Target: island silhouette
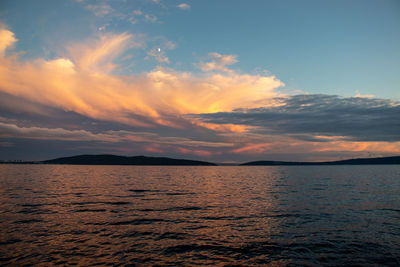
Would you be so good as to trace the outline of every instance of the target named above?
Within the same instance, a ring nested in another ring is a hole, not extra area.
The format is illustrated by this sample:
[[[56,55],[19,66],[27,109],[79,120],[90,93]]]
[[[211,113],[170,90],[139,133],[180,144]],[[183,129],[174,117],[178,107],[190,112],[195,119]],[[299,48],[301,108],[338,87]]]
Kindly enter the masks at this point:
[[[297,162],[275,161],[254,161],[241,164],[239,165],[244,166],[285,166],[308,165],[373,165],[396,164],[400,164],[400,156],[394,156],[390,157],[366,158],[360,158],[343,160],[335,161],[313,162]]]
[[[105,154],[103,155],[81,155],[69,157],[65,157],[42,161],[39,163],[46,164],[63,164],[86,165],[170,165],[175,166],[179,165],[184,166],[214,166],[217,164],[203,161],[190,160],[184,159],[176,159],[165,157],[157,157],[135,156],[130,157],[126,156],[121,156],[115,155]]]
[[[68,157],[63,157],[41,161],[0,161],[3,164],[57,164],[80,165],[138,165],[161,166],[216,166],[221,165],[226,166],[227,164],[220,163],[220,164],[211,162],[195,160],[181,159],[177,159],[165,157],[130,156],[121,156],[109,154],[102,154],[100,155],[80,155]],[[309,162],[272,161],[256,161],[234,164],[228,164],[230,166],[293,166],[316,165],[377,165],[400,164],[400,156],[390,156],[392,157],[359,158],[335,161]]]

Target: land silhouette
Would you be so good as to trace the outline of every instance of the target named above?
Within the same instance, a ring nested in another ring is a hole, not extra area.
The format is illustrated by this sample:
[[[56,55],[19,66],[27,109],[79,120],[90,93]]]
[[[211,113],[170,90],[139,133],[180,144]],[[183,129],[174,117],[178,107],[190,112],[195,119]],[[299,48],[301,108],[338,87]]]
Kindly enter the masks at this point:
[[[394,156],[390,157],[368,158],[360,158],[344,160],[336,161],[312,162],[297,162],[275,161],[254,161],[241,164],[239,165],[246,166],[281,166],[312,165],[373,165],[396,164],[400,164],[400,156]]]
[[[214,166],[217,164],[203,161],[190,160],[182,159],[176,159],[164,157],[157,157],[135,156],[129,157],[125,156],[109,155],[78,155],[80,156],[65,157],[42,161],[41,163],[46,164],[64,164],[87,165],[170,165],[177,166],[175,165],[204,166]]]
[[[68,157],[64,157],[41,161],[1,161],[0,163],[7,164],[57,164],[80,165],[138,165],[161,166],[210,166],[227,165],[225,164],[221,164],[204,161],[181,159],[177,159],[165,157],[132,156],[132,157],[107,154],[103,154],[101,155],[80,155]],[[316,165],[377,165],[400,164],[400,156],[394,156],[390,157],[360,158],[335,161],[311,162],[269,161],[255,161],[238,164],[227,164],[230,166],[293,166]]]

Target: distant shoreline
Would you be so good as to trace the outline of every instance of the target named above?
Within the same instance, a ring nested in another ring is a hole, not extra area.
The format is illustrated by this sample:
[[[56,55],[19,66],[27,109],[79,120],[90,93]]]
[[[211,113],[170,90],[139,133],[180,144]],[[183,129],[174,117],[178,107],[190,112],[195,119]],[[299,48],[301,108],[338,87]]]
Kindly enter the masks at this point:
[[[184,159],[178,159],[163,157],[157,157],[135,156],[131,157],[112,155],[77,155],[79,156],[65,157],[41,161],[0,161],[0,164],[45,164],[68,165],[99,165],[122,166],[324,166],[347,165],[395,165],[400,164],[400,156],[369,158],[360,158],[336,161],[314,162],[298,162],[276,161],[255,161],[244,163],[232,164],[214,163],[210,162]]]
[[[256,161],[240,164],[242,166],[311,166],[315,165],[326,166],[331,165],[329,166],[336,165],[389,165],[400,164],[400,156],[394,156],[390,157],[366,158],[361,158],[342,160],[336,161],[314,162],[296,162],[274,161]]]

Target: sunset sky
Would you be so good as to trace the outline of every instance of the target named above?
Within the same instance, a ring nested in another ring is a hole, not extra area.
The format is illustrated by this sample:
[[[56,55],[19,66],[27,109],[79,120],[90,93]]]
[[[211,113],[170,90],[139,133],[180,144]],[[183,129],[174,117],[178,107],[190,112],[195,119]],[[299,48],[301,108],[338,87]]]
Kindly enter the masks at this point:
[[[163,156],[221,162],[243,162],[255,160],[319,161],[361,157],[400,155],[400,0],[311,1],[283,0],[226,1],[124,0],[101,1],[81,0],[49,1],[35,0],[1,0],[0,5],[0,160],[38,160],[82,154],[102,154]]]

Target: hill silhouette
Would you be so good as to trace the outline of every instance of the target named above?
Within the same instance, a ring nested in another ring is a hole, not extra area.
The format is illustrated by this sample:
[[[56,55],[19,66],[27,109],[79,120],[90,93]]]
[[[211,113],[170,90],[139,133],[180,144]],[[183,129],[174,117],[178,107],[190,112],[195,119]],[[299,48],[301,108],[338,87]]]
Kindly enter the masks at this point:
[[[255,161],[239,164],[232,164],[234,163],[227,164],[221,163],[219,164],[210,162],[184,159],[176,159],[165,157],[132,156],[132,157],[107,154],[101,155],[81,155],[68,157],[64,157],[41,161],[0,161],[0,164],[60,164],[83,165],[150,165],[157,166],[155,165],[166,166],[170,165],[173,166],[219,166],[217,165],[226,166],[296,166],[319,165],[379,165],[400,164],[400,156],[369,158],[359,158],[336,161],[314,162],[300,162],[278,161]]]
[[[319,162],[297,162],[275,161],[256,161],[244,163],[239,165],[248,166],[289,166],[312,165],[373,165],[396,164],[400,164],[400,156],[395,156],[391,157],[367,158],[350,159],[346,160],[335,161]]]
[[[203,161],[199,161],[182,159],[176,159],[164,157],[157,157],[135,156],[130,157],[124,156],[110,155],[104,154],[106,155],[81,155],[69,157],[65,157],[42,161],[39,163],[48,164],[62,164],[85,165],[172,165],[179,166],[177,165],[196,166],[215,166],[216,164]]]

